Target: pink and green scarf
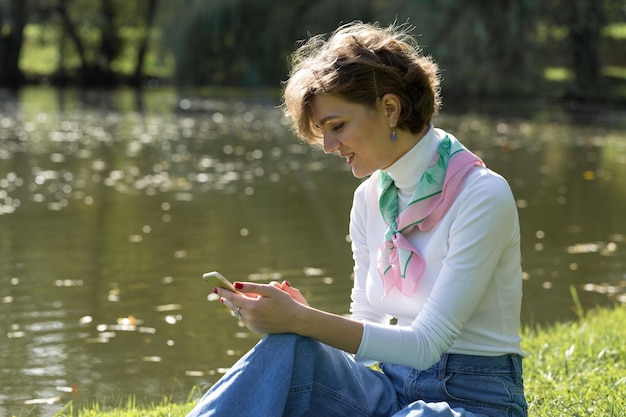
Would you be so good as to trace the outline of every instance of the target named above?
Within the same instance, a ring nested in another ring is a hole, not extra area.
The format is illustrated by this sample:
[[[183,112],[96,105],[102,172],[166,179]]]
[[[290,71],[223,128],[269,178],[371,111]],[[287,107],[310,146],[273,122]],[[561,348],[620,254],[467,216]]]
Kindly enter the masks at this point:
[[[464,147],[457,139],[450,135],[446,135],[439,145],[436,153],[418,183],[409,203],[405,209],[399,212],[398,201],[398,191],[393,180],[387,172],[381,171],[378,178],[379,200],[379,208],[388,228],[384,237],[384,244],[379,248],[377,266],[383,280],[386,296],[395,285],[405,296],[411,296],[424,272],[425,266],[424,260],[405,236],[414,230],[425,231],[431,230],[445,214],[454,201],[460,190],[460,184],[474,166],[485,166],[482,160]]]

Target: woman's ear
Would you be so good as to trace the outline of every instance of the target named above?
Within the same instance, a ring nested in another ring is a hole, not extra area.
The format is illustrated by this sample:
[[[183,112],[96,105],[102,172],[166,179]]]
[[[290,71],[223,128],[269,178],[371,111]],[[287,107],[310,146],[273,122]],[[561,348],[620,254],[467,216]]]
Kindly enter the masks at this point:
[[[391,93],[388,93],[382,96],[381,102],[384,113],[387,118],[389,126],[394,129],[400,116],[401,106],[401,102],[399,97],[395,94]]]

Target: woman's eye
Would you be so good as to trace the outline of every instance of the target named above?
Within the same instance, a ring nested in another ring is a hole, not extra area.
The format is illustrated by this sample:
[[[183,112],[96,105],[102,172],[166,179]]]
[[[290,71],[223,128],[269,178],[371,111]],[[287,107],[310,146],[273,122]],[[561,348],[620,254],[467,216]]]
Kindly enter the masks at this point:
[[[340,130],[341,130],[341,129],[344,125],[344,123],[341,123],[337,125],[332,128],[332,130],[336,132]]]

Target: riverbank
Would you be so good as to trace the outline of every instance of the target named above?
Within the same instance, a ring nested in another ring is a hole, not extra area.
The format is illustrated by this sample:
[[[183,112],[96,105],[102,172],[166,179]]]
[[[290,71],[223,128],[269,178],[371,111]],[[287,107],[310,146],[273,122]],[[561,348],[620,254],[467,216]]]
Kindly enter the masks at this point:
[[[529,404],[529,414],[538,417],[571,416],[604,417],[626,416],[626,346],[623,342],[626,338],[626,307],[619,306],[614,309],[602,309],[585,312],[579,307],[579,320],[542,327],[527,328],[523,330],[524,341],[523,346],[528,355],[524,363],[524,374]],[[147,408],[136,406],[132,399],[115,409],[104,409],[97,405],[77,411],[69,403],[56,417],[78,416],[83,417],[165,417],[183,416],[193,407],[194,401],[184,404],[170,404],[166,402],[157,406]]]

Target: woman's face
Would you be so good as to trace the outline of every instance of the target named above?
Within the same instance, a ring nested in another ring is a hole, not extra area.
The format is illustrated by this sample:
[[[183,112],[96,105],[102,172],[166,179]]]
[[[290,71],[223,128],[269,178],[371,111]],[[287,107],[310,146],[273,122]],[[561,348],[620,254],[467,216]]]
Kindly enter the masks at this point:
[[[376,109],[371,109],[359,104],[353,103],[332,95],[316,95],[311,103],[312,117],[316,124],[323,132],[323,150],[328,154],[336,152],[344,159],[351,168],[354,176],[358,178],[362,178],[380,169],[386,168],[394,162],[404,153],[396,143],[391,140],[391,128],[388,109],[386,109],[379,99]]]

